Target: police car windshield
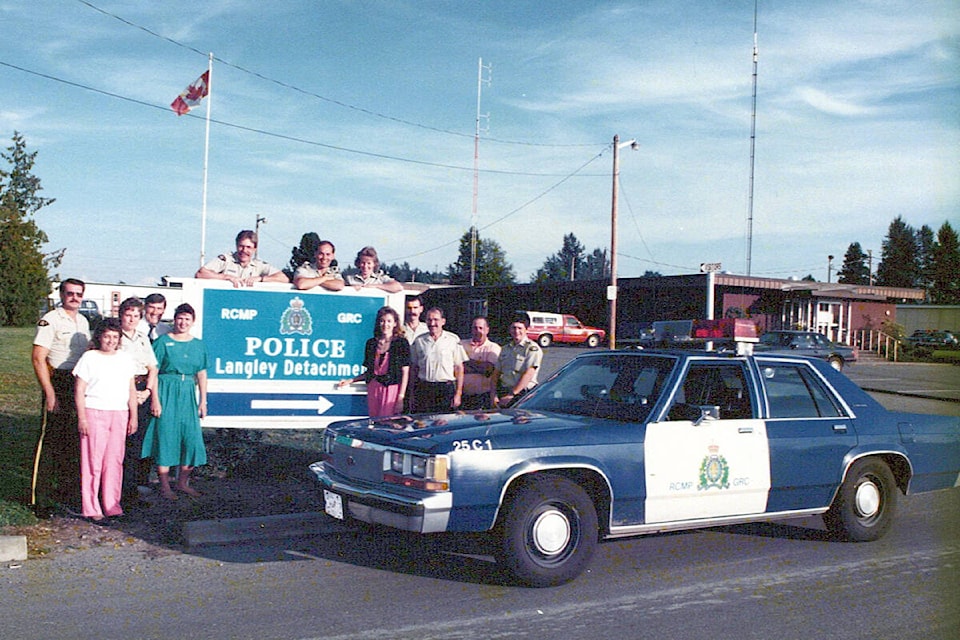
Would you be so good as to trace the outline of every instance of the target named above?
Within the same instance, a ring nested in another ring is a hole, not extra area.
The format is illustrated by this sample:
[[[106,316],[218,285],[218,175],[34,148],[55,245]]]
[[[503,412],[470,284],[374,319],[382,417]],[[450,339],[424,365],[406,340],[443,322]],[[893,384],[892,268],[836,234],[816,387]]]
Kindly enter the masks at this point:
[[[520,408],[537,411],[545,411],[625,421],[643,421],[655,404],[677,362],[676,358],[661,355],[621,354],[607,354],[576,358],[555,377],[541,385],[535,392],[518,404]]]

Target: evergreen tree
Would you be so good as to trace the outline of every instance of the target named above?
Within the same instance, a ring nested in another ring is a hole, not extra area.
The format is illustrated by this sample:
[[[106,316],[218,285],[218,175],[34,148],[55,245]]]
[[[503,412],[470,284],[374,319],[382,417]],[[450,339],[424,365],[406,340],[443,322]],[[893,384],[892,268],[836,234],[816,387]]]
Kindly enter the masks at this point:
[[[850,244],[845,255],[843,264],[838,274],[838,282],[846,284],[863,285],[869,284],[869,268],[866,263],[867,257],[858,241]]]
[[[38,152],[27,153],[25,140],[18,132],[14,132],[12,145],[1,156],[10,166],[9,170],[0,168],[0,272],[3,276],[0,280],[0,324],[7,326],[22,326],[34,323],[37,319],[41,304],[50,292],[48,268],[58,268],[63,251],[44,256],[41,249],[48,237],[35,221],[35,213],[55,200],[38,196],[38,192],[42,190],[40,179],[31,173]]]
[[[932,286],[933,272],[933,252],[935,241],[933,230],[927,225],[923,225],[917,232],[916,236],[917,248],[917,281],[915,285],[929,292]]]
[[[586,268],[586,260],[584,259],[585,249],[573,233],[564,235],[562,248],[555,254],[547,258],[542,266],[531,279],[535,282],[556,281],[566,281],[584,279],[583,273]]]
[[[512,265],[507,261],[505,253],[496,241],[489,239],[482,239],[477,233],[474,285],[483,286],[513,284],[516,280]],[[470,285],[471,257],[471,228],[461,236],[458,260],[454,263],[448,266],[448,276],[451,284]]]
[[[937,232],[937,239],[932,250],[931,287],[931,301],[936,304],[960,304],[960,243],[957,232],[952,228],[949,222],[945,222]]]
[[[610,274],[610,265],[605,250],[599,248],[595,248],[592,253],[586,256],[585,264],[577,278],[583,280],[595,280],[608,278]]]
[[[918,253],[915,231],[899,215],[890,225],[887,235],[882,244],[882,258],[877,270],[876,284],[883,286],[898,287],[913,287],[917,284],[919,270],[917,261]]]

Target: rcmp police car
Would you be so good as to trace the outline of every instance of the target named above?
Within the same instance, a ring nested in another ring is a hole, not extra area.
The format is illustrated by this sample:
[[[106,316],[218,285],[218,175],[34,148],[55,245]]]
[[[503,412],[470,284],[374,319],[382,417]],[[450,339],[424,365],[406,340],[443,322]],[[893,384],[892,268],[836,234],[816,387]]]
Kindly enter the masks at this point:
[[[827,362],[801,356],[724,354],[708,351],[664,349],[583,354],[509,410],[369,419],[330,424],[325,434],[323,460],[310,466],[322,486],[327,514],[418,532],[491,532],[494,557],[518,582],[532,586],[553,586],[573,579],[585,568],[599,539],[821,514],[828,528],[847,541],[873,541],[890,528],[899,495],[955,487],[960,483],[960,418],[889,412]]]

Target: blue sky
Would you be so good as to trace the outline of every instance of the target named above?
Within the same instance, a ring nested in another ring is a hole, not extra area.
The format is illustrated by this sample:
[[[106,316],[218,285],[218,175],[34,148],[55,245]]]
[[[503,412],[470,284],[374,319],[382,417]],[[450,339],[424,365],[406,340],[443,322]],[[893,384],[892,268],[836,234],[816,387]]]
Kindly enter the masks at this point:
[[[68,248],[60,273],[98,282],[154,283],[163,275],[190,276],[199,264],[205,105],[179,119],[167,105],[207,68],[207,51],[214,54],[206,235],[207,258],[232,248],[234,234],[262,217],[260,256],[282,267],[303,233],[311,230],[336,242],[340,264],[349,264],[359,248],[373,244],[385,262],[407,262],[424,269],[443,269],[456,258],[458,238],[471,226],[479,58],[493,69],[483,87],[477,219],[481,237],[497,240],[524,283],[571,231],[589,249],[609,246],[613,135],[640,141],[639,151],[621,150],[618,271],[622,278],[652,270],[671,275],[697,272],[701,262],[719,262],[732,273],[746,272],[754,2],[457,1],[239,0],[128,2],[108,0],[0,0],[0,131],[7,147],[15,129],[39,155],[34,170],[54,204],[40,211],[38,222],[50,237],[49,249]],[[899,214],[913,227],[960,223],[960,7],[955,0],[761,2],[759,6],[759,76],[751,273],[760,277],[826,276],[828,254],[837,268],[851,241],[878,255],[889,224]]]

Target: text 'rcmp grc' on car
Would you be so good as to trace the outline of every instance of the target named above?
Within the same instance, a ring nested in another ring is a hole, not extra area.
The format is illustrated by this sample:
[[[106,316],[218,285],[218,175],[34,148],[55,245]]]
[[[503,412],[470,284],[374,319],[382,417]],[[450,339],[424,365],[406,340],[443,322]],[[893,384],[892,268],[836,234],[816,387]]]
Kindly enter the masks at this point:
[[[828,528],[849,541],[870,541],[880,538],[891,525],[899,495],[956,487],[960,481],[960,418],[889,412],[823,359],[774,354],[743,355],[668,349],[582,354],[510,410],[348,421],[331,424],[324,436],[323,459],[311,466],[323,489],[327,514],[418,532],[491,532],[494,557],[518,582],[532,586],[554,586],[575,578],[588,564],[598,539],[821,514]]]

